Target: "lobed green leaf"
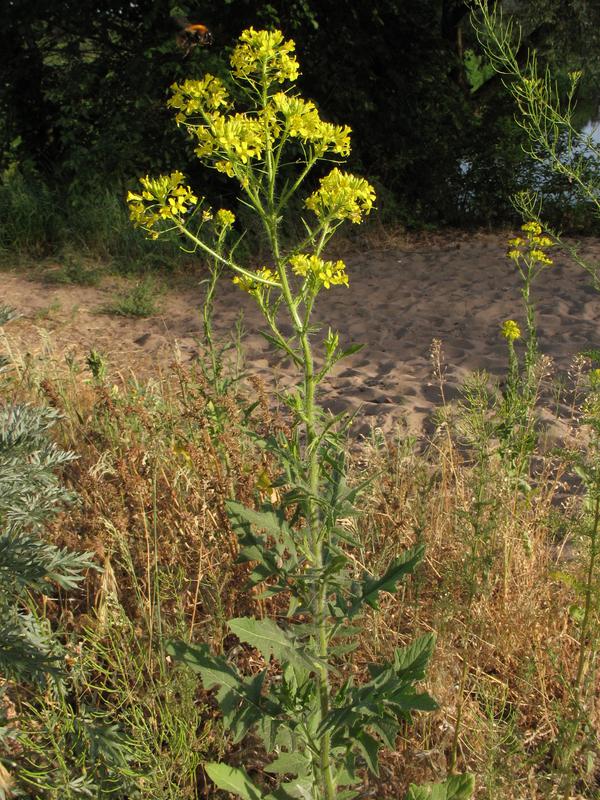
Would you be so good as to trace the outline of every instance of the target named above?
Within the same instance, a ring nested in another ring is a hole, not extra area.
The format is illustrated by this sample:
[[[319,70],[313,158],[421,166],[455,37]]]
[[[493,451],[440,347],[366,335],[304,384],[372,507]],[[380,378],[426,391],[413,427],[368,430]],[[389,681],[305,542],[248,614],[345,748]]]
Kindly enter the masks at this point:
[[[250,779],[245,770],[238,768],[231,767],[225,764],[212,762],[204,765],[206,773],[217,787],[230,793],[238,796],[246,800],[262,800],[263,795],[261,791]]]
[[[258,620],[249,617],[231,619],[228,623],[229,628],[240,640],[257,648],[267,662],[272,656],[282,663],[289,663],[296,669],[313,671],[318,665],[317,661],[306,653],[291,634],[281,628],[271,619]]]
[[[423,558],[425,549],[425,545],[419,544],[405,551],[402,556],[393,562],[383,576],[379,578],[373,578],[367,575],[363,576],[363,583],[355,589],[356,595],[348,611],[348,618],[354,617],[365,603],[374,608],[378,608],[378,596],[381,591],[395,592],[397,583],[413,571]]]

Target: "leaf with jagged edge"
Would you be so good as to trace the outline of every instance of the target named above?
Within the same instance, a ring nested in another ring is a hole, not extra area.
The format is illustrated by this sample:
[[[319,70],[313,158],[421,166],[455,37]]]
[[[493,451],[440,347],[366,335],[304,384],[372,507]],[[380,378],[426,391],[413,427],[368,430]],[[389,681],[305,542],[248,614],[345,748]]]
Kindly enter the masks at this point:
[[[297,777],[307,777],[310,772],[310,763],[307,757],[300,752],[281,752],[276,759],[264,767],[265,772],[282,775],[283,774],[293,775]]]
[[[370,771],[379,777],[378,752],[380,745],[374,738],[365,731],[361,731],[357,736],[355,740],[356,744],[361,752]]]
[[[396,739],[401,726],[397,723],[389,720],[378,719],[369,721],[369,726],[381,739],[386,747],[391,750],[395,749]]]
[[[310,778],[299,778],[292,781],[281,784],[277,789],[265,796],[264,800],[314,800],[314,782],[312,777]]]
[[[312,671],[318,667],[318,662],[301,648],[295,641],[293,636],[281,628],[272,619],[264,619],[260,620],[248,617],[231,619],[228,623],[228,627],[240,640],[259,650],[266,662],[273,656],[281,663],[290,663],[295,669]]]
[[[278,583],[269,587],[269,594],[281,592],[287,588],[287,575],[298,566],[298,555],[293,531],[281,510],[275,511],[271,509],[256,511],[234,501],[228,501],[227,506],[229,517],[240,544],[239,563],[256,562],[249,577],[250,584],[255,585],[263,582],[273,575],[279,577]],[[252,528],[263,530],[275,539],[269,543],[265,537],[254,532]]]
[[[262,690],[267,671],[266,669],[242,680],[244,699],[240,700],[239,694],[222,687],[217,692],[217,699],[223,715],[223,720],[232,737],[233,744],[239,743],[254,726],[263,719],[265,712],[277,713],[278,709],[272,704],[271,699],[262,697]]]
[[[425,678],[427,666],[433,654],[435,643],[435,634],[431,633],[417,638],[410,644],[406,646],[395,650],[394,659],[394,668],[397,675],[405,679],[409,679],[413,681],[422,680]]]
[[[397,583],[413,571],[423,558],[426,546],[419,544],[407,550],[397,559],[390,566],[383,576],[376,578],[365,575],[361,584],[356,587],[361,592],[354,599],[347,613],[348,618],[354,617],[365,603],[376,609],[378,608],[378,596],[381,591],[395,592]]]
[[[395,696],[387,701],[389,708],[394,710],[397,716],[406,719],[410,718],[411,712],[415,711],[430,712],[437,710],[440,705],[426,692],[402,692],[398,691]]]
[[[294,745],[294,741],[292,733],[290,729],[290,723],[286,720],[265,715],[256,727],[256,732],[262,741],[267,753],[271,753],[279,749],[284,748],[288,750],[292,749]],[[291,669],[288,664],[288,669]]]
[[[234,531],[239,524],[249,523],[255,527],[264,531],[278,538],[284,537],[286,541],[294,542],[293,531],[289,525],[287,520],[282,512],[270,510],[264,511],[256,511],[236,501],[228,500],[226,506]]]
[[[416,639],[408,645],[395,650],[393,664],[381,665],[368,663],[367,667],[372,678],[371,684],[380,686],[386,683],[397,684],[399,678],[409,681],[415,681],[424,680],[426,673],[426,668],[433,654],[435,643],[435,634],[427,634]]]
[[[204,765],[204,769],[209,777],[218,788],[240,797],[244,800],[262,800],[263,795],[261,790],[251,781],[245,770],[229,766],[221,763],[212,762]]]
[[[429,784],[422,786],[418,786],[411,784],[404,800],[470,800],[474,790],[474,779],[472,775],[468,774],[463,774],[449,777],[442,783]]]
[[[211,654],[207,644],[189,644],[180,640],[172,640],[167,642],[165,652],[175,660],[185,664],[200,675],[204,688],[208,690],[219,686],[218,695],[220,702],[225,702],[229,709],[235,701],[227,697],[223,689],[233,694],[237,701],[251,705],[260,716],[267,715],[274,716],[282,711],[270,698],[256,697],[254,691],[255,687],[244,681],[225,659]]]
[[[272,576],[279,576],[281,571],[281,563],[278,559],[275,551],[267,546],[265,538],[252,532],[248,523],[244,531],[240,526],[236,531],[240,547],[237,559],[238,563],[256,562],[249,576],[249,584],[256,585],[263,582]]]
[[[397,721],[409,718],[412,711],[433,711],[439,706],[426,692],[417,692],[413,686],[425,675],[425,669],[433,648],[434,637],[428,634],[405,648],[398,648],[394,662],[383,666],[370,665],[372,680],[359,687],[347,686],[338,696],[339,707],[331,709],[322,721],[318,731],[319,736],[329,730],[338,740],[355,737],[367,728],[380,735],[388,745],[394,733],[393,727]],[[386,727],[381,731],[382,722]]]
[[[329,655],[337,657],[344,655],[346,655],[356,650],[360,643],[359,641],[356,641],[345,644],[330,646],[329,651]]]

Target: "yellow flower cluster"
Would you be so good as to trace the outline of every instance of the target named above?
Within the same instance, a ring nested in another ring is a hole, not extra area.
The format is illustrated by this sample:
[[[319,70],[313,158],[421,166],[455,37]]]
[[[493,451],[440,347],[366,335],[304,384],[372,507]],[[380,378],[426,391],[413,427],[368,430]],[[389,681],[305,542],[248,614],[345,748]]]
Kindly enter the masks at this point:
[[[510,341],[513,341],[521,337],[521,331],[517,323],[513,320],[507,320],[501,325],[501,330],[503,337]]]
[[[348,276],[346,272],[346,267],[343,261],[339,260],[336,262],[326,261],[315,255],[307,256],[309,255],[300,254],[290,257],[289,262],[294,274],[304,277],[310,276],[327,289],[334,285],[343,285],[348,286]]]
[[[322,121],[316,107],[312,101],[306,101],[298,97],[289,96],[284,92],[279,92],[273,96],[272,101],[276,110],[283,115],[288,135],[317,145],[322,155],[328,150],[347,157],[350,153],[350,137],[351,129],[347,126],[338,126]]]
[[[544,250],[554,246],[554,242],[548,237],[542,234],[542,227],[538,222],[532,221],[523,225],[521,229],[527,234],[527,238],[519,237],[512,238],[508,241],[510,248],[507,254],[507,256],[517,263],[522,258],[528,259],[531,263],[535,263],[541,265],[551,265],[553,261]]]
[[[246,165],[251,158],[260,158],[264,148],[263,130],[259,120],[242,113],[231,115],[226,117],[213,115],[211,128],[199,128],[196,133],[199,143],[195,153],[203,156],[213,152],[224,153],[226,165],[218,162],[214,165],[220,170],[230,175],[234,174],[230,159],[238,160]]]
[[[248,275],[238,275],[233,278],[233,283],[237,285],[243,290],[254,296],[258,294],[262,286],[267,285],[263,282],[269,282],[273,285],[279,285],[278,277],[274,271],[267,267],[262,267],[253,274],[261,280],[255,280]]]
[[[346,157],[350,152],[350,128],[325,122],[321,119],[313,102],[289,96],[282,92],[276,94],[269,105],[258,114],[252,115],[241,113],[226,115],[202,105],[203,98],[201,93],[196,93],[195,84],[200,82],[189,81],[177,87],[175,96],[169,101],[170,105],[180,109],[176,119],[187,126],[197,141],[195,152],[199,158],[214,157],[216,169],[234,177],[234,162],[246,164],[252,159],[259,159],[263,154],[268,138],[272,144],[282,132],[282,125],[277,116],[282,115],[287,135],[311,144],[319,157],[329,151]],[[190,118],[201,113],[201,120]]]
[[[204,109],[202,121],[188,120],[184,122],[198,142],[193,152],[200,158],[215,158],[214,165],[218,171],[224,172],[232,178],[234,174],[234,162],[246,164],[252,159],[260,158],[265,148],[265,127],[261,117],[242,113],[227,115]],[[186,118],[183,112],[177,115],[177,119],[180,123]],[[189,108],[195,105],[195,101],[190,101]]]
[[[221,227],[225,228],[233,226],[235,219],[235,215],[230,211],[226,209],[219,209],[216,213],[216,218],[217,222]]]
[[[305,202],[306,207],[313,211],[320,220],[328,219],[333,220],[349,219],[354,223],[361,223],[363,216],[370,214],[375,198],[375,192],[372,186],[364,179],[334,168],[331,172],[320,181],[320,188],[311,195]]]
[[[235,76],[239,78],[265,77],[271,81],[279,83],[296,80],[299,74],[299,65],[294,55],[295,45],[292,40],[284,41],[283,34],[279,31],[255,31],[252,27],[242,32],[239,43],[231,55],[230,62]]]
[[[281,91],[270,96],[265,106],[252,113],[230,113],[233,109],[225,84],[218,78],[209,74],[199,80],[189,80],[171,85],[172,95],[167,105],[175,110],[177,123],[186,126],[196,142],[195,153],[200,159],[209,159],[217,170],[243,181],[248,179],[244,168],[250,161],[260,159],[267,148],[275,145],[282,135],[300,140],[311,147],[317,158],[323,157],[328,151],[346,158],[350,152],[350,127],[323,122],[314,103]],[[242,33],[241,42],[235,50],[231,60],[235,77],[246,80],[253,89],[255,84],[293,80],[298,76],[298,65],[293,54],[294,41],[285,41],[281,31],[256,31],[252,28]]]
[[[163,175],[156,178],[145,177],[139,180],[143,188],[142,193],[128,192],[127,199],[130,213],[130,217],[136,226],[147,230],[152,238],[158,238],[161,231],[157,227],[160,222],[180,222],[182,217],[197,204],[198,199],[193,193],[189,186],[183,185],[184,175],[180,172],[175,171],[169,175]]]
[[[226,88],[220,79],[210,74],[206,74],[203,79],[197,80],[189,79],[180,84],[174,83],[170,88],[173,96],[167,101],[168,107],[179,110],[175,118],[178,124],[185,122],[188,117],[207,111],[215,112],[221,107],[229,107],[229,100]]]

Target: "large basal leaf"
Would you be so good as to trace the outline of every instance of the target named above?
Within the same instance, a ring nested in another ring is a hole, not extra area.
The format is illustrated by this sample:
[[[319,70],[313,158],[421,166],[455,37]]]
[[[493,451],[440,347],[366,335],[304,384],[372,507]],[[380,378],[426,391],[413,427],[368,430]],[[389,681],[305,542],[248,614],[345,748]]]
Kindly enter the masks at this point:
[[[317,662],[306,654],[294,641],[290,635],[270,619],[259,620],[252,618],[235,618],[228,622],[229,629],[242,641],[258,649],[267,662],[272,656],[282,663],[289,663],[297,669],[312,670],[317,667]]]
[[[354,599],[348,613],[348,617],[353,617],[360,609],[366,603],[373,608],[378,608],[378,596],[381,591],[394,592],[399,581],[412,572],[423,558],[425,547],[421,544],[409,549],[398,559],[393,562],[383,576],[375,578],[364,575],[359,596]]]
[[[204,765],[205,771],[209,777],[217,787],[232,794],[236,795],[244,800],[262,800],[263,794],[261,790],[251,781],[245,770],[218,763],[211,762]]]
[[[467,774],[448,777],[443,783],[429,784],[422,786],[411,785],[404,800],[469,800],[472,796],[474,789],[474,779],[472,775]]]

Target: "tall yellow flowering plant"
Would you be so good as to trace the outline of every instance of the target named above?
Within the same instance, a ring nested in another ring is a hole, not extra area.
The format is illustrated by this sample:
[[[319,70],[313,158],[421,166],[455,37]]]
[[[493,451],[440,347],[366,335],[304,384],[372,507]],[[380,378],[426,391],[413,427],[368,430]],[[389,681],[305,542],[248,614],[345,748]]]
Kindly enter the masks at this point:
[[[281,466],[281,502],[257,501],[258,508],[248,508],[233,500],[228,503],[229,518],[240,542],[240,561],[253,562],[250,583],[262,586],[264,596],[280,595],[289,598],[287,617],[279,620],[239,618],[228,621],[231,632],[263,654],[264,670],[246,678],[226,659],[212,654],[207,645],[170,642],[168,652],[198,672],[206,689],[217,688],[217,698],[234,742],[252,730],[261,735],[272,760],[265,768],[266,786],[258,787],[244,770],[217,763],[205,765],[208,775],[221,788],[247,799],[313,798],[327,800],[356,797],[359,766],[378,772],[378,749],[384,744],[393,746],[400,726],[414,710],[434,709],[434,701],[414,686],[422,678],[433,647],[433,636],[422,637],[409,646],[397,649],[392,663],[372,666],[369,681],[356,686],[346,660],[358,632],[356,622],[365,605],[376,608],[379,591],[391,591],[421,560],[424,550],[419,546],[402,553],[382,576],[357,575],[344,547],[355,544],[340,520],[359,513],[354,505],[360,490],[347,486],[341,417],[328,417],[318,403],[317,387],[335,363],[357,348],[341,351],[338,335],[330,330],[318,345],[311,317],[319,292],[349,284],[345,263],[324,258],[325,247],[342,222],[359,223],[372,211],[376,193],[367,181],[333,166],[310,194],[305,189],[307,176],[319,161],[339,162],[350,153],[350,128],[323,122],[315,105],[297,95],[292,84],[300,72],[293,45],[279,32],[244,30],[231,57],[231,93],[223,81],[213,75],[173,85],[169,102],[177,123],[188,131],[200,161],[237,181],[243,202],[256,214],[269,242],[270,261],[259,269],[248,269],[235,259],[235,248],[228,244],[236,220],[230,210],[211,211],[177,172],[156,179],[144,178],[141,190],[128,196],[132,220],[154,238],[174,228],[216,267],[229,270],[236,284],[255,298],[270,329],[266,337],[290,359],[298,370],[298,388],[286,397],[294,421],[293,436],[269,443]],[[456,775],[442,785],[410,788],[410,798],[467,798],[472,779]],[[304,193],[304,235],[292,246],[283,246],[281,232],[289,203]],[[293,332],[284,334],[283,316]]]

